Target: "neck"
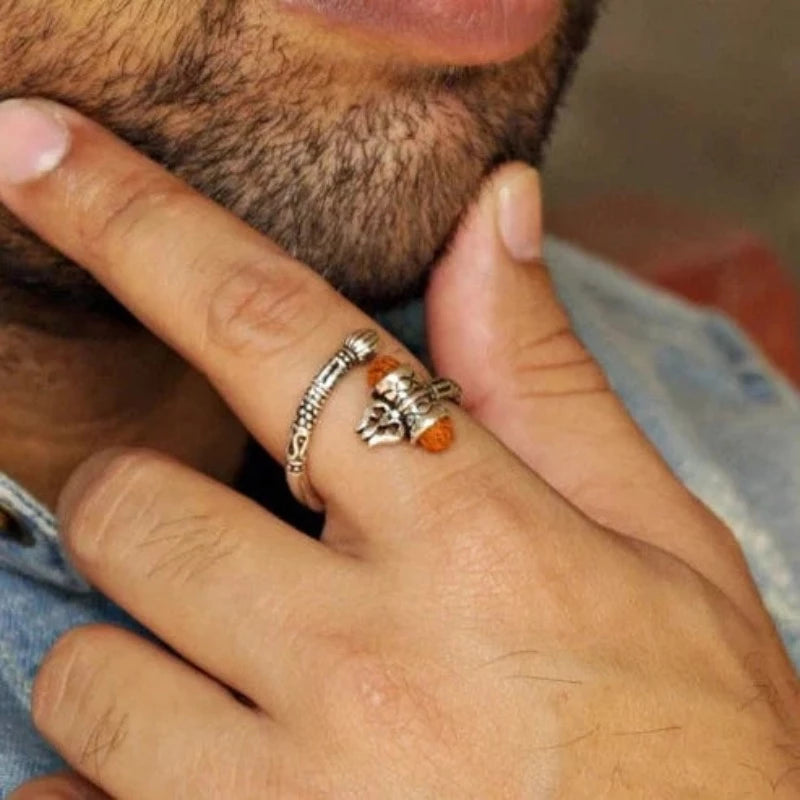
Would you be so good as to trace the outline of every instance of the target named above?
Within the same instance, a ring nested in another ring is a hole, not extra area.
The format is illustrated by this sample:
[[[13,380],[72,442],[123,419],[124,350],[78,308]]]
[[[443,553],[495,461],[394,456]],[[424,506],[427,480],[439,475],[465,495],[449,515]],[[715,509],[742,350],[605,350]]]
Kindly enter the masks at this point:
[[[232,479],[240,463],[247,436],[205,380],[147,332],[127,322],[103,320],[82,321],[81,330],[65,335],[55,326],[35,327],[4,313],[0,328],[0,469],[48,505],[54,506],[59,493],[74,468],[94,452],[114,446],[143,446],[164,452],[226,483]]]

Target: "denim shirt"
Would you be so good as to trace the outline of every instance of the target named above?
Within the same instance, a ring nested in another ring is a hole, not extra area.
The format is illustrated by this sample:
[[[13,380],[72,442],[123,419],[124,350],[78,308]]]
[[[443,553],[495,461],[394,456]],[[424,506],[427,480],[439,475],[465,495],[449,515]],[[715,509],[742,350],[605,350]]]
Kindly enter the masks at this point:
[[[731,323],[715,313],[698,309],[643,285],[609,265],[562,242],[549,241],[546,253],[560,294],[583,341],[597,357],[628,408],[683,482],[731,527],[742,546],[763,595],[796,664],[800,658],[800,397]],[[28,712],[32,681],[42,657],[60,635],[74,626],[97,621],[133,625],[118,608],[90,589],[65,560],[52,514],[0,473],[0,507],[12,512],[19,525],[15,535],[0,533],[0,797],[25,780],[64,766],[33,731]],[[424,351],[423,309],[417,304],[387,315],[381,320],[418,352]]]

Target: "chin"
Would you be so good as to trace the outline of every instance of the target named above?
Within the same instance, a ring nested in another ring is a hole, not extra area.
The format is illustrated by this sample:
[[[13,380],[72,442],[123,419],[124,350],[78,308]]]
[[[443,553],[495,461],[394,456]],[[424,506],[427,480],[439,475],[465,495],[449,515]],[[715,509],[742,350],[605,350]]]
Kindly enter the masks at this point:
[[[374,99],[364,118],[330,117],[320,129],[307,119],[282,136],[243,137],[234,124],[223,121],[196,134],[190,148],[171,150],[155,129],[139,125],[135,131],[117,130],[203,194],[215,200],[323,276],[337,290],[368,312],[386,310],[422,293],[427,276],[458,225],[463,214],[496,164],[515,157],[537,163],[543,124],[535,109],[518,109],[509,117],[491,119],[470,107],[484,103],[473,76],[462,74],[426,91],[403,88]],[[18,227],[5,249],[0,243],[0,276],[3,283],[69,308],[72,314],[109,315],[126,320],[131,318],[88,274]],[[213,151],[223,141],[225,151]]]
[[[562,25],[547,42],[514,61],[498,66],[405,69],[380,64],[368,70],[303,54],[274,34],[269,47],[259,49],[267,32],[256,29],[242,34],[231,29],[236,42],[192,40],[186,54],[177,53],[163,72],[143,69],[141,80],[126,81],[73,72],[39,71],[42,82],[26,90],[66,103],[100,122],[190,185],[229,210],[326,278],[335,288],[369,312],[391,307],[421,293],[430,270],[490,172],[503,161],[520,160],[538,166],[559,100],[591,26],[596,2],[573,0]],[[0,283],[42,301],[67,307],[73,320],[79,314],[130,318],[88,275],[0,213]],[[264,58],[255,64],[237,53],[260,52]]]

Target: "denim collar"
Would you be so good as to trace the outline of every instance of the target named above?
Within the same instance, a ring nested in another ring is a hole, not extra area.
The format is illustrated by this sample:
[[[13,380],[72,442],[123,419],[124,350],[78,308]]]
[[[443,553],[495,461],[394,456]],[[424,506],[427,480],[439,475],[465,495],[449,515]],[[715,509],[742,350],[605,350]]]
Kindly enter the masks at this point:
[[[62,589],[74,592],[87,592],[91,589],[67,560],[59,539],[55,516],[32,496],[7,476],[0,472],[0,506],[20,529],[22,537],[5,534],[0,528],[0,566]]]

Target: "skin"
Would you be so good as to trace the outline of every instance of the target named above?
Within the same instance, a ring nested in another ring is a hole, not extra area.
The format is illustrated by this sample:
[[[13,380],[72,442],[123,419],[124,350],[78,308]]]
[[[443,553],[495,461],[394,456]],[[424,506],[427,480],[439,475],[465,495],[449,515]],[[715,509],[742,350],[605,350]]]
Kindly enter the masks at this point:
[[[323,539],[317,544],[188,465],[204,466],[197,454],[180,454],[182,463],[148,450],[116,449],[85,464],[62,495],[59,512],[70,555],[91,581],[171,645],[182,660],[111,627],[72,631],[50,654],[36,682],[34,717],[40,730],[86,780],[60,776],[19,790],[13,800],[52,794],[104,797],[675,797],[796,796],[798,788],[798,684],[730,533],[675,480],[626,415],[598,368],[578,343],[535,255],[515,261],[500,243],[496,221],[501,189],[531,176],[517,164],[495,175],[458,231],[429,288],[431,343],[437,368],[464,383],[470,414],[457,413],[458,446],[436,460],[410,448],[367,455],[350,430],[364,403],[365,388],[354,378],[336,391],[314,446],[314,480],[330,504]],[[358,55],[338,67],[331,107],[354,97],[377,101],[377,131],[391,179],[402,172],[381,101],[414,116],[422,91],[438,111],[443,74],[456,83],[458,130],[475,125],[467,148],[442,114],[414,143],[412,165],[435,151],[461,181],[458,198],[443,196],[445,180],[374,213],[397,228],[390,242],[379,225],[363,243],[345,221],[365,222],[365,193],[340,196],[335,219],[324,213],[332,176],[298,157],[299,175],[270,177],[285,161],[247,152],[247,141],[219,137],[224,152],[248,156],[203,185],[202,138],[215,103],[152,109],[134,79],[104,80],[97,66],[127,62],[140,77],[177,43],[173,14],[100,17],[102,4],[0,2],[0,27],[7,94],[34,92],[70,99],[278,240],[272,241],[186,188],[101,129],[65,111],[74,138],[70,158],[50,176],[26,186],[0,186],[6,251],[23,255],[3,262],[4,307],[26,342],[8,350],[8,361],[53,348],[49,336],[78,328],[72,363],[88,365],[87,346],[101,347],[106,365],[120,363],[111,329],[131,354],[149,347],[126,337],[96,280],[209,380],[268,451],[280,458],[299,388],[345,334],[369,321],[316,274],[321,272],[362,300],[385,299],[417,281],[496,158],[536,159],[554,95],[544,90],[554,38],[513,66],[454,72],[435,54],[415,48],[408,63],[379,43],[347,39]],[[238,43],[275,22],[293,64],[324,63],[343,40],[300,22],[252,13]],[[158,386],[182,386],[181,371],[155,348],[135,368],[152,365],[140,406],[158,410]],[[69,394],[67,371],[40,415],[44,431],[59,397],[81,410],[102,383],[85,371],[84,394]],[[235,86],[282,88],[262,81],[245,49],[237,64],[249,79]],[[83,446],[136,439],[114,426]],[[315,259],[316,238],[301,233],[312,219],[320,220],[324,253]],[[280,189],[279,210],[257,200],[265,182]],[[529,132],[492,134],[523,112]],[[56,17],[47,50],[38,38],[44,13]],[[174,409],[188,408],[207,387],[176,394]],[[31,377],[18,385],[14,408],[33,394]],[[492,97],[491,121],[481,119],[475,97]],[[89,58],[93,40],[99,54],[115,41],[117,58]],[[27,226],[66,257],[57,257],[19,227]],[[213,413],[177,438],[215,427]],[[237,97],[229,95],[219,116],[235,119]],[[121,367],[113,383],[133,389],[137,383]],[[97,407],[125,408],[100,391]],[[210,55],[229,57],[224,36]],[[410,359],[386,334],[386,350]],[[428,203],[418,218],[408,200]],[[4,451],[22,463],[25,447]],[[214,76],[242,75],[222,67]]]
[[[451,54],[422,43],[332,29],[309,17],[280,9],[273,0],[125,0],[0,0],[0,98],[31,94],[62,100],[100,121],[206,195],[216,199],[367,308],[390,304],[417,292],[467,206],[496,164],[515,158],[538,164],[555,108],[594,19],[599,0],[567,0],[539,42],[507,64],[494,63],[485,53]],[[86,273],[0,207],[0,418],[10,421],[0,432],[1,468],[51,506],[69,473],[101,445],[153,445],[220,479],[231,481],[241,460],[245,434],[208,385],[155,339],[147,342],[126,311]]]
[[[498,221],[504,190],[523,185],[532,205],[538,189],[527,168],[516,164],[498,173],[473,208],[429,293],[434,361],[466,385],[470,414],[453,409],[458,445],[437,458],[409,447],[369,454],[351,431],[366,396],[359,380],[343,382],[325,412],[313,451],[315,484],[329,504],[323,540],[312,541],[235,492],[160,454],[122,449],[97,456],[75,474],[58,509],[70,555],[90,580],[169,644],[178,657],[121,630],[99,625],[70,632],[50,653],[35,683],[33,712],[36,725],[102,798],[343,798],[797,797],[800,790],[800,689],[731,533],[674,478],[611,392],[600,370],[575,338],[535,252],[513,259]],[[347,332],[372,323],[314,272],[87,120],[59,109],[71,132],[72,150],[54,173],[21,185],[0,185],[0,199],[27,224],[85,268],[210,379],[268,451],[279,457],[296,401],[296,389]],[[22,788],[12,800],[38,798],[44,790],[81,793],[86,786],[67,776]],[[461,337],[468,329],[495,366],[489,378]],[[384,351],[414,361],[384,332]],[[451,297],[476,300],[466,312]],[[462,258],[478,250],[468,274]]]

